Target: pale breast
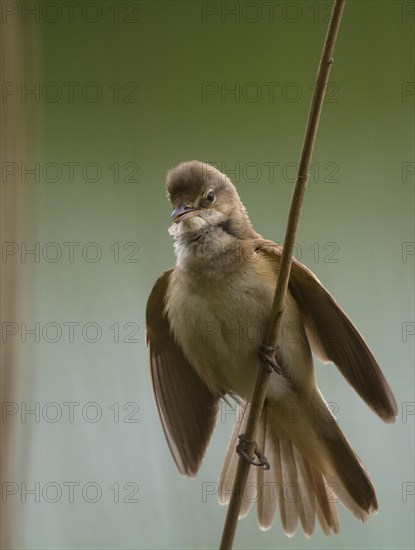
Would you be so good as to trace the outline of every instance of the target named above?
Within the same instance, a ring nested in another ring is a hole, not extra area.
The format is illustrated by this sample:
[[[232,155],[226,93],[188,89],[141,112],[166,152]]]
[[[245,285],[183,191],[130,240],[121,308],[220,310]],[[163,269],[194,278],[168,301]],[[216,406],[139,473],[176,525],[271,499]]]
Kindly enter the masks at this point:
[[[256,262],[247,262],[239,269],[213,281],[204,281],[201,275],[192,276],[185,270],[175,269],[172,275],[167,296],[166,309],[175,337],[190,362],[211,390],[216,393],[233,392],[247,399],[251,398],[257,374],[258,354],[260,346],[264,341],[275,286],[276,276],[271,267],[260,260]]]

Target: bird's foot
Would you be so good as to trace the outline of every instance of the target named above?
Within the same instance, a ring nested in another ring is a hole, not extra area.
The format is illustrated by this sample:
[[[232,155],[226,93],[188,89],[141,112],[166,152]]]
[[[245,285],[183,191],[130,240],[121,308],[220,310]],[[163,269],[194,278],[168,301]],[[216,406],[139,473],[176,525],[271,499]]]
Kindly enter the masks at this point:
[[[254,466],[263,468],[265,470],[269,470],[270,466],[268,461],[264,454],[258,449],[255,441],[248,440],[244,434],[241,434],[237,437],[240,439],[240,443],[236,446],[236,451],[241,458],[250,464]],[[250,456],[249,452],[252,452],[252,447],[253,447],[253,454],[259,459],[255,462],[255,458]]]
[[[277,351],[275,347],[262,344],[259,351],[260,364],[262,368],[263,368],[268,372],[275,372],[281,375],[286,375],[283,369],[274,358],[270,356],[271,353],[275,353]]]

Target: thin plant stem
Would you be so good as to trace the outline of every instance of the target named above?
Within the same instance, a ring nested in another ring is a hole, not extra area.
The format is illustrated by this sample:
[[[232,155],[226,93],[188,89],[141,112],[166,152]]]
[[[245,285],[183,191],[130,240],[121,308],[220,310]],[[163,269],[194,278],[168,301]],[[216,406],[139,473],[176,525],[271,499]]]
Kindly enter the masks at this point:
[[[271,312],[268,332],[265,344],[276,349],[278,344],[282,324],[282,320],[292,261],[301,212],[309,175],[308,173],[315,141],[327,84],[333,59],[332,57],[345,3],[345,0],[335,0],[319,66],[302,149],[297,177],[292,197],[277,283]],[[228,550],[232,548],[241,505],[250,467],[249,463],[240,457],[223,532],[220,546],[220,550]],[[266,369],[259,368],[254,394],[251,404],[245,433],[246,449],[249,455],[253,458],[255,447],[255,438],[265,400],[270,374]]]

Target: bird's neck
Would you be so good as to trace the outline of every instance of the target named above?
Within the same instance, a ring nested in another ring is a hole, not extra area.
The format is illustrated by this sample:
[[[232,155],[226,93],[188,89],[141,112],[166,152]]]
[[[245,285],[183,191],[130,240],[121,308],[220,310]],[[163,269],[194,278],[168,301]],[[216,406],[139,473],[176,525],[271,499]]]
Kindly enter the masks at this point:
[[[192,229],[188,227],[173,227],[172,233],[175,240],[174,246],[177,259],[176,267],[185,272],[195,273],[208,279],[222,278],[236,269],[248,247],[249,239],[256,236],[251,227],[249,232],[237,232],[231,223],[224,222],[218,225],[201,225]]]

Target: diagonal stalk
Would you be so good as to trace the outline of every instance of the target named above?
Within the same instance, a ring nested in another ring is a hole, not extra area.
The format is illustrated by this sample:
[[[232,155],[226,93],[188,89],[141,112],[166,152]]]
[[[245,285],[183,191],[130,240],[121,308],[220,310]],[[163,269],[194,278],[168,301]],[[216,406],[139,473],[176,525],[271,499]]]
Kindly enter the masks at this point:
[[[303,145],[300,160],[298,173],[292,197],[278,278],[271,312],[268,332],[265,344],[276,348],[278,343],[293,254],[308,177],[308,173],[326,89],[331,67],[333,61],[332,57],[344,7],[346,0],[335,0],[319,66]],[[237,470],[220,546],[220,550],[228,550],[232,548],[244,491],[249,473],[250,464],[239,457]],[[253,443],[247,446],[249,455],[253,457],[255,446],[255,437],[263,408],[270,375],[265,369],[259,368],[255,389],[251,405],[245,434],[246,440]]]

